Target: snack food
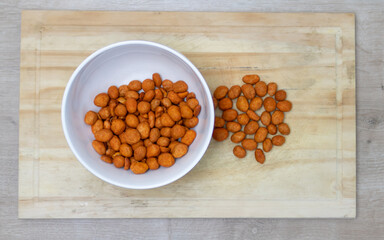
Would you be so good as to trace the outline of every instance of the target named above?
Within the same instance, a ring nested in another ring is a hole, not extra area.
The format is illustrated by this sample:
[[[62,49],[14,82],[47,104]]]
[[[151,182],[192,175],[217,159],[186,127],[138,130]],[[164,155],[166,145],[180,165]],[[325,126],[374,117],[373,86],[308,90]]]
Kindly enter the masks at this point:
[[[232,133],[230,138],[233,143],[241,143],[241,146],[235,146],[232,153],[239,158],[244,158],[246,155],[246,151],[255,151],[254,154],[256,161],[262,164],[265,162],[265,152],[270,152],[274,146],[280,146],[285,143],[285,139],[284,135],[290,134],[290,129],[287,123],[284,123],[286,113],[292,110],[292,103],[286,99],[287,95],[286,91],[280,90],[275,82],[266,83],[260,80],[259,75],[254,74],[246,75],[241,79],[244,83],[241,87],[238,85],[234,85],[229,88],[226,86],[218,86],[213,95],[214,104],[222,111],[222,115],[215,118],[215,128],[213,132],[213,138],[217,141],[224,141]],[[281,135],[274,136],[278,131]]]
[[[135,174],[143,174],[149,170],[157,170],[159,166],[170,167],[174,164],[176,159],[184,156],[196,137],[196,133],[193,129],[199,122],[198,116],[201,110],[201,105],[193,92],[188,92],[188,85],[183,81],[173,82],[167,79],[163,81],[159,73],[154,73],[151,79],[146,79],[142,82],[138,80],[133,80],[126,85],[116,86],[110,86],[106,93],[99,93],[94,100],[94,104],[100,108],[99,112],[89,111],[85,114],[84,120],[85,124],[90,125],[95,138],[92,145],[102,161],[113,164],[116,168],[130,169]],[[221,101],[228,92],[228,88],[224,87],[217,92],[217,98]],[[232,108],[232,101],[229,97],[220,104],[223,109]],[[232,130],[236,130],[240,124],[235,123]],[[225,123],[224,118],[219,124]]]

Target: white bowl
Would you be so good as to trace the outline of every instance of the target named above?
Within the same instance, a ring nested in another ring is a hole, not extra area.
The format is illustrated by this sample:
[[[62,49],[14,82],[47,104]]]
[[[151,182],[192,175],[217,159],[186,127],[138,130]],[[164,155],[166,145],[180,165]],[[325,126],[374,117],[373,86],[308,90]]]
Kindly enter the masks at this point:
[[[63,129],[67,142],[75,156],[88,170],[101,179],[116,186],[133,189],[148,189],[163,186],[177,180],[186,174],[197,164],[204,154],[210,142],[214,124],[214,111],[212,99],[208,86],[198,69],[184,56],[178,52],[168,47],[153,42],[141,41],[124,41],[107,46],[97,51],[84,60],[73,73],[66,87],[63,98],[61,115]],[[127,84],[132,80],[143,80],[151,77],[154,72],[159,72],[163,79],[169,79],[173,81],[183,80],[189,85],[189,90],[194,92],[201,105],[201,111],[199,117],[199,124],[193,129],[198,133],[187,154],[181,158],[176,160],[175,164],[169,168],[160,167],[159,169],[140,175],[135,175],[131,171],[115,168],[113,164],[103,162],[93,148],[91,143],[94,139],[90,126],[86,125],[83,120],[86,112],[90,110],[96,111],[100,109],[93,104],[94,97],[101,92],[106,92],[109,86]]]

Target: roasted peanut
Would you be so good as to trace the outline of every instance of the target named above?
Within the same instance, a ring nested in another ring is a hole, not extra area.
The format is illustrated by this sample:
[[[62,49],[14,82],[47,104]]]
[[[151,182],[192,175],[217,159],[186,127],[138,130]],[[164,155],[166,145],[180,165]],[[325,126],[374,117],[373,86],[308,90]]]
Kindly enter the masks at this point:
[[[102,119],[104,120],[110,117],[111,115],[108,107],[104,107],[100,109],[98,113],[101,118]]]
[[[192,144],[196,136],[196,132],[193,130],[188,130],[181,139],[180,142],[186,144],[188,146]]]
[[[84,121],[85,123],[89,125],[93,125],[98,119],[97,113],[96,113],[93,111],[88,111],[85,116]]]
[[[138,92],[139,91],[142,89],[142,83],[138,80],[134,80],[132,81],[128,84],[128,88],[129,90]]]
[[[152,158],[147,158],[147,161],[146,162],[150,170],[155,170],[159,168],[159,164],[158,163],[157,158],[151,157]]]
[[[223,141],[227,138],[229,134],[227,129],[223,128],[215,128],[213,131],[213,138],[217,141]]]
[[[173,126],[171,130],[171,137],[175,139],[178,139],[184,136],[186,132],[186,131],[185,127],[182,126],[178,124],[177,124]]]
[[[188,151],[188,146],[185,144],[181,143],[177,143],[171,150],[171,154],[172,154],[174,158],[179,158],[184,156]]]
[[[98,154],[103,155],[106,153],[106,148],[104,144],[105,143],[99,142],[101,141],[94,140],[92,143],[92,145],[95,150]]]
[[[286,92],[284,90],[280,90],[276,92],[275,95],[275,99],[278,101],[282,101],[286,99]]]
[[[262,150],[260,149],[256,149],[255,152],[255,157],[256,161],[262,164],[265,162],[265,156]]]
[[[156,111],[156,109],[160,106],[161,102],[159,99],[153,99],[150,104],[151,104],[151,111],[157,112]],[[161,108],[162,110],[162,107]]]
[[[268,131],[265,127],[262,127],[258,128],[258,129],[255,134],[254,139],[257,143],[260,143],[264,141],[267,136],[268,132]]]
[[[233,109],[228,109],[224,111],[223,110],[222,117],[225,121],[232,121],[236,119],[238,115],[237,111]]]
[[[161,116],[161,122],[162,126],[168,127],[172,127],[175,123],[168,113],[163,113]]]
[[[126,116],[125,123],[126,123],[128,127],[135,128],[138,126],[139,122],[139,120],[137,116],[133,114],[129,114]]]
[[[117,87],[115,86],[110,86],[108,89],[108,94],[111,99],[117,99],[119,96],[119,91]]]
[[[232,100],[229,98],[222,98],[219,102],[218,104],[219,108],[220,109],[224,111],[224,110],[231,109],[233,105]]]
[[[254,111],[250,110],[249,109],[246,113],[249,117],[251,120],[258,121],[260,120],[260,118]]]
[[[241,87],[239,85],[235,85],[231,87],[228,92],[228,96],[230,99],[234,99],[239,97],[242,91],[241,92]]]
[[[146,157],[148,158],[151,157],[157,157],[160,153],[160,147],[158,145],[154,144],[153,144],[147,147]]]
[[[139,123],[137,127],[137,131],[140,133],[141,139],[147,139],[149,137],[150,129],[151,129],[148,122],[142,122],[140,123]]]
[[[169,145],[170,141],[171,140],[167,137],[159,137],[159,138],[156,143],[160,146],[165,147],[167,147]]]
[[[109,95],[105,93],[101,93],[97,95],[94,100],[94,104],[99,107],[103,107],[107,106],[108,103],[110,99]]]
[[[148,167],[147,163],[141,162],[133,162],[135,163],[131,163],[130,170],[135,174],[143,174],[147,171],[149,167]]]
[[[171,136],[171,128],[169,127],[164,127],[160,130],[160,134],[161,136],[170,138]]]
[[[126,170],[130,169],[130,162],[129,158],[125,157],[124,160],[124,170]]]
[[[278,126],[278,129],[280,133],[284,135],[288,135],[290,133],[290,129],[288,125],[289,124],[284,123],[280,123]]]
[[[135,159],[135,160],[140,161],[144,159],[146,155],[147,149],[145,146],[138,146],[138,148],[137,146],[135,150],[134,148],[134,153],[133,155]]]
[[[125,161],[124,157],[119,155],[120,156],[115,156],[113,159],[113,163],[116,168],[120,168],[124,167]]]
[[[199,123],[199,119],[197,117],[193,117],[189,119],[184,119],[183,121],[184,125],[188,128],[193,128]]]
[[[125,94],[125,98],[130,98],[139,99],[140,96],[139,93],[138,93],[134,91],[127,91]]]
[[[129,91],[129,89],[127,85],[121,85],[118,89],[120,98],[121,97],[125,97],[127,92]]]
[[[263,143],[263,149],[266,153],[267,152],[271,151],[273,145],[271,139],[267,138],[266,138]]]
[[[240,158],[244,158],[246,155],[246,151],[243,147],[239,146],[235,146],[233,150],[233,153],[236,157]]]
[[[276,110],[272,115],[272,123],[276,125],[277,125],[283,122],[284,120],[284,113],[280,111]]]
[[[265,111],[270,112],[274,111],[276,108],[276,101],[271,97],[266,97],[264,100],[264,107]]]
[[[240,131],[235,133],[231,136],[231,141],[235,143],[238,143],[242,141],[246,136],[246,134],[244,132]]]
[[[228,131],[236,133],[234,132],[237,132],[241,130],[241,125],[239,123],[235,122],[227,122],[227,123],[226,127]]]
[[[244,129],[244,133],[248,135],[255,134],[259,127],[258,123],[255,121],[250,121],[249,123],[245,125]]]
[[[154,92],[155,90],[155,95],[154,99],[160,100],[163,99],[164,96],[161,90],[159,89],[155,89]]]
[[[143,98],[143,101],[150,102],[154,99],[155,95],[155,91],[153,90],[147,90],[149,91],[145,92],[145,94]]]
[[[247,150],[255,150],[257,148],[257,144],[255,140],[253,139],[243,139],[241,143],[242,147]]]
[[[269,134],[274,135],[277,133],[277,129],[275,125],[273,124],[271,124],[267,126],[267,131],[268,129]]]
[[[173,91],[177,93],[186,92],[188,89],[188,85],[183,81],[178,81],[174,83],[173,86]]]
[[[272,96],[275,95],[275,94],[277,90],[277,84],[273,82],[269,83],[268,83],[267,87],[267,91],[268,95]]]
[[[148,113],[151,109],[150,103],[142,101],[138,103],[137,108],[138,112],[141,114],[143,114]]]
[[[187,103],[190,108],[193,109],[199,105],[199,101],[195,98],[190,98],[192,99],[187,100]]]
[[[141,137],[139,132],[135,129],[127,129],[126,131],[119,135],[119,136],[121,143],[127,143],[131,145],[136,143],[140,141]]]
[[[246,114],[239,114],[237,117],[237,122],[242,125],[246,125],[249,121],[250,120],[248,115]],[[224,124],[223,125],[224,127]]]
[[[174,91],[170,91],[167,96],[168,99],[174,104],[178,104],[182,102],[184,100],[178,96]]]
[[[198,107],[197,105],[193,111],[193,115],[196,117],[200,114],[201,108],[201,107],[199,104]]]
[[[153,128],[150,130],[149,139],[152,143],[154,143],[159,139],[160,135],[160,130],[157,128]]]
[[[99,119],[92,125],[91,130],[94,135],[97,131],[98,131],[102,129],[103,129],[103,121],[100,119]]]
[[[124,131],[126,126],[125,125],[124,121],[120,119],[113,119],[111,123],[111,130],[112,130],[114,134],[118,135],[120,134]]]
[[[153,80],[151,79],[145,79],[142,83],[142,88],[144,92],[147,92],[151,90],[154,90],[155,86],[155,84]]]
[[[113,161],[111,157],[106,155],[103,155],[99,158],[102,160],[107,163],[111,163],[109,164],[113,163]]]
[[[285,142],[285,137],[280,135],[276,135],[278,136],[274,136],[272,139],[272,141],[273,145],[280,146],[284,144]]]
[[[223,118],[219,117],[215,117],[215,127],[224,127],[225,123],[225,120]]]
[[[252,84],[252,85],[257,83],[258,81],[259,83],[260,77],[258,75],[254,74],[255,75],[246,75],[242,78],[243,82],[248,84]]]
[[[163,88],[167,91],[172,91],[173,89],[173,82],[167,79],[165,79],[162,83]]]
[[[127,114],[127,110],[125,106],[126,105],[120,104],[118,104],[115,109],[114,112],[116,116],[123,117]]]
[[[266,126],[270,125],[271,121],[271,114],[269,112],[265,111],[261,114],[261,120],[262,124]]]
[[[256,94],[255,89],[251,84],[245,84],[241,86],[242,91],[244,95],[247,99],[252,99],[254,98]]]
[[[121,143],[119,138],[115,135],[114,135],[109,142],[111,148],[115,151],[119,151],[119,150]]]
[[[225,123],[225,120],[223,118],[219,117],[215,117],[215,127],[224,127]]]
[[[250,102],[249,108],[254,111],[258,111],[256,110],[260,109],[263,104],[263,100],[259,97],[254,97],[256,98],[253,98]]]
[[[213,94],[214,97],[218,100],[222,99],[223,98],[227,95],[228,91],[228,88],[225,86],[220,86],[218,87],[217,87]]]
[[[292,103],[290,101],[284,100],[283,101],[279,101],[277,104],[277,108],[281,111],[283,112],[287,112],[291,110],[292,106]]]
[[[113,136],[113,134],[111,130],[109,129],[102,129],[98,131],[95,134],[95,139],[101,142],[108,142]]]
[[[249,108],[249,104],[247,98],[243,96],[240,96],[237,100],[236,106],[238,110],[243,111],[241,112],[246,112]]]
[[[119,150],[122,155],[126,157],[131,157],[133,155],[133,151],[131,146],[125,143],[123,143],[122,145],[121,143]]]
[[[263,97],[266,95],[267,91],[267,86],[265,82],[261,81],[257,82],[259,83],[256,83],[255,87],[256,93],[258,96]]]
[[[189,99],[196,98],[196,96],[194,92],[189,92],[186,98],[187,102]]]
[[[183,105],[185,106],[181,106],[180,109],[181,116],[182,118],[186,118],[188,119],[193,117],[194,116],[193,113],[192,109],[187,105]]]
[[[161,153],[158,158],[158,162],[160,166],[165,167],[172,167],[170,166],[174,165],[175,161],[174,157],[169,153]]]
[[[160,88],[160,87],[162,83],[162,79],[159,73],[154,73],[152,76],[152,78],[154,82],[156,87]]]

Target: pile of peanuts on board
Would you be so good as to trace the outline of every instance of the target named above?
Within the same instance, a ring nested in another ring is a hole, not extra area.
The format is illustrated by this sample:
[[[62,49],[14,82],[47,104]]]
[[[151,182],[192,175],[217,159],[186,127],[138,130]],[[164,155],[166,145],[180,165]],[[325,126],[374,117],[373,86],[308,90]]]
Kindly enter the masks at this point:
[[[96,152],[101,155],[101,160],[113,164],[117,168],[123,168],[137,174],[142,174],[149,170],[157,170],[159,166],[170,167],[174,164],[176,159],[185,155],[197,135],[193,129],[199,122],[198,116],[202,108],[193,92],[188,92],[188,85],[183,81],[173,82],[167,79],[163,80],[158,73],[154,73],[151,79],[146,79],[142,82],[138,80],[131,81],[128,85],[110,86],[107,92],[98,94],[94,100],[94,104],[101,108],[98,112],[88,111],[85,115],[84,122],[90,126],[95,138],[92,145]]]
[[[234,147],[233,154],[240,159],[246,157],[246,150],[250,151],[254,151],[256,161],[262,164],[266,161],[264,152],[270,152],[273,146],[280,146],[285,143],[285,139],[284,135],[290,134],[290,128],[284,121],[284,113],[290,111],[292,107],[292,103],[286,99],[286,91],[282,90],[278,90],[277,84],[273,82],[267,84],[263,81],[260,81],[259,75],[247,75],[242,78],[244,83],[242,86],[236,85],[230,87],[222,86],[217,87],[213,95],[213,99],[216,110],[217,106],[222,112],[221,117],[215,116],[215,128],[213,132],[213,138],[217,141],[223,141],[228,138],[230,132],[232,132],[231,141],[234,143],[242,143]],[[233,109],[233,101],[237,99],[236,106],[237,110]],[[264,108],[260,116],[255,112],[260,109]],[[262,149],[257,147],[259,143],[262,144]],[[269,139],[268,134],[276,136]],[[275,135],[278,131],[281,135]]]

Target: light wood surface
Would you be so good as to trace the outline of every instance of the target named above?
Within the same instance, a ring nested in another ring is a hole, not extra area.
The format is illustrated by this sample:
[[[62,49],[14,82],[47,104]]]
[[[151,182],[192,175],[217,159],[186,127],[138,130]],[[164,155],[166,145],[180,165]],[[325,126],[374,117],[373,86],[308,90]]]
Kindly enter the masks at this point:
[[[19,178],[19,218],[112,218],[133,217],[137,218],[170,217],[275,217],[329,217],[348,218],[355,217],[356,196],[355,141],[355,67],[354,14],[229,13],[145,12],[84,12],[26,11],[22,14],[21,37]],[[232,153],[233,144],[228,140],[222,143],[212,141],[204,157],[194,169],[183,178],[167,186],[150,190],[128,190],[113,186],[98,179],[81,166],[68,147],[62,131],[60,113],[62,95],[69,77],[82,60],[92,52],[108,44],[129,39],[149,40],[167,45],[185,54],[199,69],[205,78],[212,92],[218,86],[240,84],[242,75],[257,73],[267,82],[274,81],[288,92],[288,98],[293,104],[293,110],[286,115],[286,120],[292,130],[283,147],[276,147],[268,154],[265,165],[258,165],[251,151],[243,160],[236,159]]]
[[[0,235],[2,239],[125,239],[129,236],[136,239],[293,239],[381,239],[384,234],[384,177],[383,124],[384,98],[383,89],[384,61],[383,28],[384,16],[382,12],[384,2],[377,0],[362,1],[348,0],[335,0],[329,1],[303,0],[283,1],[279,0],[263,1],[235,1],[223,0],[208,4],[205,0],[186,1],[176,0],[156,1],[152,0],[108,1],[56,1],[24,1],[5,0],[0,2],[0,85],[0,108],[2,112],[0,116],[0,130],[2,134],[0,152],[0,161],[2,165],[0,169]],[[18,219],[18,157],[19,89],[21,9],[94,10],[159,11],[235,11],[258,12],[350,12],[356,13],[356,75],[357,141],[357,213],[355,220],[327,219],[158,219]]]

